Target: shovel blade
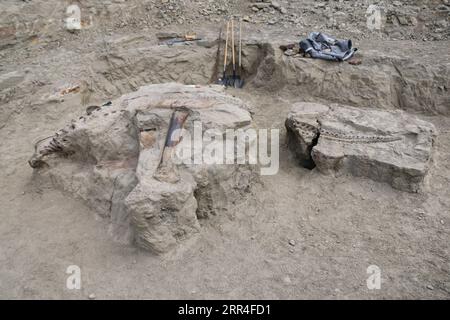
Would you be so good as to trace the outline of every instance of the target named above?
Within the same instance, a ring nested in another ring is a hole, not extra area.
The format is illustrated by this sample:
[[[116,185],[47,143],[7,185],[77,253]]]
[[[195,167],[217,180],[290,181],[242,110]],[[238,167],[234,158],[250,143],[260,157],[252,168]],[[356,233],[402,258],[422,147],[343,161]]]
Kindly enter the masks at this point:
[[[226,86],[227,82],[228,81],[224,78],[220,78],[222,79],[218,79],[216,83],[216,84]]]
[[[235,88],[239,88],[239,89],[243,87],[244,85],[244,80],[242,79],[238,76],[235,80],[234,78],[234,86]]]

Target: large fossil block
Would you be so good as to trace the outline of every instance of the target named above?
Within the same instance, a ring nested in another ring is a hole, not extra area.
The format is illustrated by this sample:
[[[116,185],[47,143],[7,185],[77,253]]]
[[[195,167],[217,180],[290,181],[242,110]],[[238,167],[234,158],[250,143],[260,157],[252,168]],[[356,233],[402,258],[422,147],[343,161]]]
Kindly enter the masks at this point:
[[[234,163],[228,164],[189,161],[200,155],[200,161],[208,144],[197,146],[194,141],[192,155],[184,154],[182,148],[200,133],[200,140],[208,129],[213,129],[217,135],[222,136],[230,129],[249,129],[253,119],[243,102],[226,94],[221,86],[189,86],[173,83],[141,87],[138,91],[123,96],[102,107],[89,107],[86,113],[50,138],[37,145],[36,152],[29,161],[40,176],[50,177],[55,185],[84,200],[101,214],[111,218],[111,234],[119,241],[134,241],[140,246],[156,253],[166,252],[185,239],[199,232],[200,226],[198,219],[227,210],[227,205],[247,191],[251,182],[256,176],[255,166]],[[176,110],[183,110],[189,113],[183,124],[185,130],[179,138],[179,144],[170,143],[170,153],[166,152],[168,129]],[[163,174],[155,175],[163,161],[173,161],[165,165]],[[168,174],[172,177],[164,180],[164,174]]]
[[[427,173],[431,162],[433,145],[436,132],[434,126],[402,111],[389,111],[333,105],[327,106],[308,103],[297,103],[293,108],[286,121],[289,148],[295,152],[300,160],[300,164],[306,167],[316,167],[320,172],[327,173],[341,172],[369,178],[376,181],[385,182],[398,189],[411,192],[418,192]]]

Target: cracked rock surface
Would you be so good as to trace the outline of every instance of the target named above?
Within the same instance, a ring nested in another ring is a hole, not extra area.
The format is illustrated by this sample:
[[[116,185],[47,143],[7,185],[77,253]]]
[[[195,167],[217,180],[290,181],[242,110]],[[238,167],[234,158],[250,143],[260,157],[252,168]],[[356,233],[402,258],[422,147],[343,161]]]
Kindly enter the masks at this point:
[[[423,185],[424,179],[429,169],[432,156],[433,144],[436,134],[436,130],[432,124],[417,118],[402,111],[384,111],[372,109],[363,109],[346,106],[332,105],[328,106],[312,103],[297,103],[293,107],[286,121],[289,149],[295,153],[302,166],[309,168],[316,168],[323,173],[341,173],[365,177],[377,181],[389,183],[394,188],[410,192],[418,192]]]
[[[213,128],[223,135],[226,129],[245,129],[250,127],[252,122],[251,115],[242,101],[225,94],[223,88],[218,86],[192,86],[171,83],[141,87],[138,91],[125,95],[105,106],[94,108],[37,146],[37,150],[30,161],[40,175],[50,177],[55,185],[84,200],[98,212],[111,218],[111,231],[116,240],[128,242],[134,240],[139,246],[156,253],[165,253],[181,241],[197,233],[200,228],[198,220],[227,209],[227,204],[245,192],[254,176],[253,167],[242,165],[226,165],[192,164],[186,161],[176,165],[180,180],[174,183],[155,180],[154,175],[160,161],[171,115],[178,106],[188,108],[191,112],[185,125],[186,132],[193,132],[195,123],[201,123],[203,131]],[[175,152],[173,157],[181,157],[179,153]]]

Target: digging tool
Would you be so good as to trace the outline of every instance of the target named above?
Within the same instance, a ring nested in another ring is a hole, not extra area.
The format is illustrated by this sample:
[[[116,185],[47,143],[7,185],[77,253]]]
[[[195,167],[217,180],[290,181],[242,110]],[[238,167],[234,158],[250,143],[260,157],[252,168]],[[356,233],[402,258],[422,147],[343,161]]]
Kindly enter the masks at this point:
[[[233,73],[232,77],[229,82],[229,86],[235,86],[236,84],[236,76],[237,78],[236,72],[236,68],[235,49],[235,45],[234,36],[235,32],[234,23],[234,19],[231,19],[231,28],[232,32],[231,39],[232,55]]]
[[[238,73],[235,78],[234,83],[235,88],[242,88],[244,84],[244,80],[242,78],[242,19],[240,19],[239,24],[239,69]]]
[[[218,40],[217,50],[214,68],[215,71],[210,81],[212,83],[218,83],[220,78],[218,80],[217,77],[218,73],[221,59],[222,45],[223,26],[220,27],[220,28]]]
[[[224,86],[227,86],[228,84],[228,79],[226,75],[227,64],[228,56],[227,57],[228,51],[228,47],[229,33],[230,21],[227,21],[226,28],[226,39],[224,53],[224,62],[223,73],[222,78],[218,80],[218,84],[220,84]]]
[[[158,166],[154,175],[154,178],[161,182],[176,183],[180,180],[175,164],[172,161],[172,157],[176,146],[180,143],[182,139],[181,130],[183,127],[186,120],[190,113],[189,108],[181,107],[176,109],[173,113],[171,117],[167,134],[160,162]]]
[[[188,43],[202,40],[202,37],[196,37],[198,36],[194,33],[190,34],[186,34],[184,37],[178,38],[174,38],[169,40],[164,43],[168,45],[168,46],[172,46],[178,43]]]

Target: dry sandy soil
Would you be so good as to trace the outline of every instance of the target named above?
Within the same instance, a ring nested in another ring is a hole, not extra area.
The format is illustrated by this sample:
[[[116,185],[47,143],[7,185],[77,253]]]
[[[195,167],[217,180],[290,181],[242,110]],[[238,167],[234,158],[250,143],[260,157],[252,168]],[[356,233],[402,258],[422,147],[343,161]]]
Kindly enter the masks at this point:
[[[433,164],[423,191],[417,194],[398,191],[385,184],[348,176],[328,176],[299,167],[285,145],[281,145],[279,174],[262,178],[246,197],[230,204],[229,210],[203,221],[201,233],[170,254],[156,256],[132,246],[114,242],[108,232],[108,221],[76,199],[36,178],[27,162],[33,151],[33,144],[38,138],[48,136],[85,111],[86,99],[92,104],[108,101],[145,84],[172,81],[205,84],[216,75],[214,67],[216,47],[205,49],[195,46],[159,47],[154,36],[162,27],[144,29],[130,25],[119,28],[103,16],[104,28],[93,28],[75,34],[67,32],[63,27],[49,29],[41,36],[13,37],[3,29],[0,51],[0,94],[0,299],[87,299],[91,293],[99,299],[351,299],[450,298],[450,130],[448,80],[450,42],[443,35],[439,41],[410,40],[410,29],[397,32],[402,41],[391,40],[387,34],[355,38],[367,68],[377,68],[376,50],[383,46],[388,48],[386,55],[406,59],[421,72],[433,73],[433,85],[443,92],[439,107],[410,109],[420,118],[432,122],[438,130]],[[293,102],[304,100],[326,100],[314,95],[306,96],[301,84],[271,91],[262,87],[258,75],[248,73],[249,83],[243,90],[229,89],[230,94],[240,97],[251,106],[257,128],[281,128],[281,142],[285,137],[284,121]],[[247,39],[274,39],[281,43],[296,40],[311,27],[306,22],[290,35],[283,26],[249,23],[245,27]],[[82,273],[82,290],[68,290],[66,268],[71,265],[79,265]],[[366,269],[371,265],[379,266],[382,273],[381,290],[368,290]],[[81,92],[66,95],[63,101],[54,101],[48,97],[54,90],[75,83],[85,84]],[[196,32],[216,40],[219,30],[217,23],[207,21],[194,27]],[[34,2],[7,1],[10,7],[1,9],[10,12]],[[167,31],[181,31],[186,27],[167,21]],[[206,56],[213,68],[199,69]],[[227,9],[230,14],[239,10],[235,1]],[[253,18],[254,12],[245,4],[246,13]],[[172,54],[180,60],[169,65]],[[127,5],[120,1],[109,1],[116,5]],[[428,71],[427,67],[437,66],[437,71]],[[395,109],[394,104],[378,107]],[[425,36],[436,31],[425,29]],[[336,34],[346,35],[342,27]],[[22,17],[33,14],[30,8]],[[192,14],[189,19],[195,22],[198,18]],[[408,110],[408,105],[400,103],[400,107]]]

